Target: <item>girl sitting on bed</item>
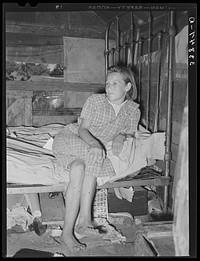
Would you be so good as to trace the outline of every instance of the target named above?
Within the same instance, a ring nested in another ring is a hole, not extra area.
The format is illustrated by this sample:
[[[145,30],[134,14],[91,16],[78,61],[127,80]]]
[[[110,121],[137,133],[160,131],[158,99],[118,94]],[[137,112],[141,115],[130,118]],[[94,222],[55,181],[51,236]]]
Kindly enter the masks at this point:
[[[77,123],[70,123],[55,136],[53,144],[53,151],[58,161],[65,168],[69,170],[70,180],[66,193],[66,210],[61,238],[65,245],[73,252],[82,249],[86,246],[80,243],[73,232],[90,237],[99,237],[103,236],[95,226],[92,220],[92,203],[95,193],[97,177],[116,175],[110,161],[106,156],[106,144],[111,141],[113,153],[117,156],[122,151],[123,145],[127,135],[134,136],[137,130],[140,114],[139,105],[133,101],[136,97],[137,91],[133,72],[128,67],[112,67],[107,74],[106,85],[105,89],[106,93],[102,94],[93,94],[87,99],[84,105],[80,116]]]

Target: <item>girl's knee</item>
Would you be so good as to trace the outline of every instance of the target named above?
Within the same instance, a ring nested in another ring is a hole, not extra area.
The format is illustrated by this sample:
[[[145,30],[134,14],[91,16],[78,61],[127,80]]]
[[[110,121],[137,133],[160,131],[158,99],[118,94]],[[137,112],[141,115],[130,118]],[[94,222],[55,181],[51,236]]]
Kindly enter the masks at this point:
[[[70,168],[74,170],[76,169],[76,171],[83,172],[85,169],[85,165],[84,161],[80,160],[76,160],[72,162]]]
[[[85,167],[85,165],[84,161],[80,160],[76,160],[70,164],[70,173],[82,175],[84,175]]]

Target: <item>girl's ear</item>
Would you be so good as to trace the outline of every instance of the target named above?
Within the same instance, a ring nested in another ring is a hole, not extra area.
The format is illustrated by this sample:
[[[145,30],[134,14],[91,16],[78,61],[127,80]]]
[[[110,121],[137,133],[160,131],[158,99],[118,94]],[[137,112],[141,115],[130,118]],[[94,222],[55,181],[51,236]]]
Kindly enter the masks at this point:
[[[128,92],[131,88],[132,85],[130,81],[128,84],[127,82],[126,88],[126,92]]]

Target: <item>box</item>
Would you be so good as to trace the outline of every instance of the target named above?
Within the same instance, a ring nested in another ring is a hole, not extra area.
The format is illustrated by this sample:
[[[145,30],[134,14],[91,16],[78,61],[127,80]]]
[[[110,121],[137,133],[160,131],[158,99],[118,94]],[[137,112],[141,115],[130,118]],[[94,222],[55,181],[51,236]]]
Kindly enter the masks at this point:
[[[108,213],[128,212],[128,213],[132,214],[133,218],[135,216],[146,215],[148,212],[148,191],[142,188],[136,190],[134,187],[134,194],[132,202],[130,202],[124,198],[120,199],[115,195],[114,189],[108,189]]]

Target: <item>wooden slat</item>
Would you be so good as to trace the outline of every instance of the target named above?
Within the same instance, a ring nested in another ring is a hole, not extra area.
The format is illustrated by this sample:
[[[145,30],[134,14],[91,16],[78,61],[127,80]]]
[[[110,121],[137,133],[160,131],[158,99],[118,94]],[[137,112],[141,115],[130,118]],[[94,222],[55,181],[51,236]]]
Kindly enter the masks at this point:
[[[6,23],[6,33],[16,33],[29,34],[44,35],[57,36],[64,37],[62,36],[75,37],[80,37],[91,38],[104,39],[104,35],[100,32],[92,30],[91,28],[91,30],[88,28],[81,31],[83,32],[78,31],[75,29],[68,29],[67,27],[63,28],[54,26],[50,26],[42,24],[24,23],[16,24],[18,23],[10,22],[10,21]]]
[[[67,185],[66,183],[59,183],[61,184],[51,185],[46,185],[48,186],[42,185],[28,185],[24,186],[24,185],[13,187],[7,187],[7,194],[15,194],[34,193],[42,193],[51,192],[66,191]],[[133,180],[117,182],[108,183],[108,182],[103,185],[97,187],[98,189],[107,188],[112,188],[133,186],[146,186],[150,185],[161,186],[168,185],[169,183],[169,178],[164,177],[160,177],[158,178],[157,178],[146,180],[133,179]]]
[[[74,91],[65,91],[64,96],[65,94],[65,99],[64,97],[65,105],[64,103],[65,108],[68,108],[73,109],[74,107],[77,108],[83,108],[84,105],[88,97],[90,97],[94,92],[95,91],[91,92],[83,92],[85,93]]]
[[[173,223],[172,221],[168,223],[158,222],[152,222],[152,224],[150,225],[146,225],[142,227],[146,230],[145,234],[149,239],[152,238],[157,237],[155,238],[168,237],[172,237],[172,229]]]
[[[65,183],[59,183],[61,184],[50,185],[44,186],[46,185],[24,185],[13,187],[7,187],[7,194],[17,194],[34,193],[41,193],[54,192],[65,191],[67,187],[67,184]]]
[[[44,82],[24,81],[7,81],[6,84],[6,89],[9,90],[15,90],[34,91],[63,91],[65,90],[83,92],[98,92],[103,90],[105,86],[104,84],[100,84],[72,83],[64,82],[64,78],[63,80],[59,80],[50,82]]]
[[[33,126],[43,126],[43,125],[59,123],[62,124],[68,124],[72,122],[76,121],[78,116],[76,115],[64,115],[62,116],[58,115],[44,116],[46,115],[39,116],[33,115]]]
[[[32,98],[33,96],[33,91],[29,91],[17,90],[6,90],[6,98]]]
[[[107,182],[107,183],[101,186],[98,187],[101,188],[112,188],[116,187],[116,188],[120,187],[137,186],[146,186],[150,185],[159,186],[164,186],[169,184],[169,180],[171,180],[167,177],[157,177],[159,178],[145,179],[136,179],[125,181],[117,182],[117,181],[110,183]]]
[[[150,241],[144,239],[146,238],[144,237],[141,232],[136,234],[136,238],[134,242],[133,251],[134,256],[156,256],[158,255],[154,248],[153,247],[150,243],[147,243]]]
[[[6,117],[7,115],[6,120],[7,124],[20,112],[24,109],[24,99],[23,98],[21,99],[17,99],[8,109],[7,107],[6,113]]]
[[[151,252],[147,251],[146,245],[144,243],[145,241],[152,251],[153,254],[157,256],[175,256],[173,237],[173,221],[159,221],[157,222],[142,223],[139,229],[136,233],[137,233],[136,239],[134,243],[135,247],[136,255],[146,256],[151,255],[152,255]]]
[[[32,99],[28,98],[25,98],[24,101],[24,111],[25,109],[24,116],[24,125],[27,126],[32,126],[33,122],[32,121]]]

